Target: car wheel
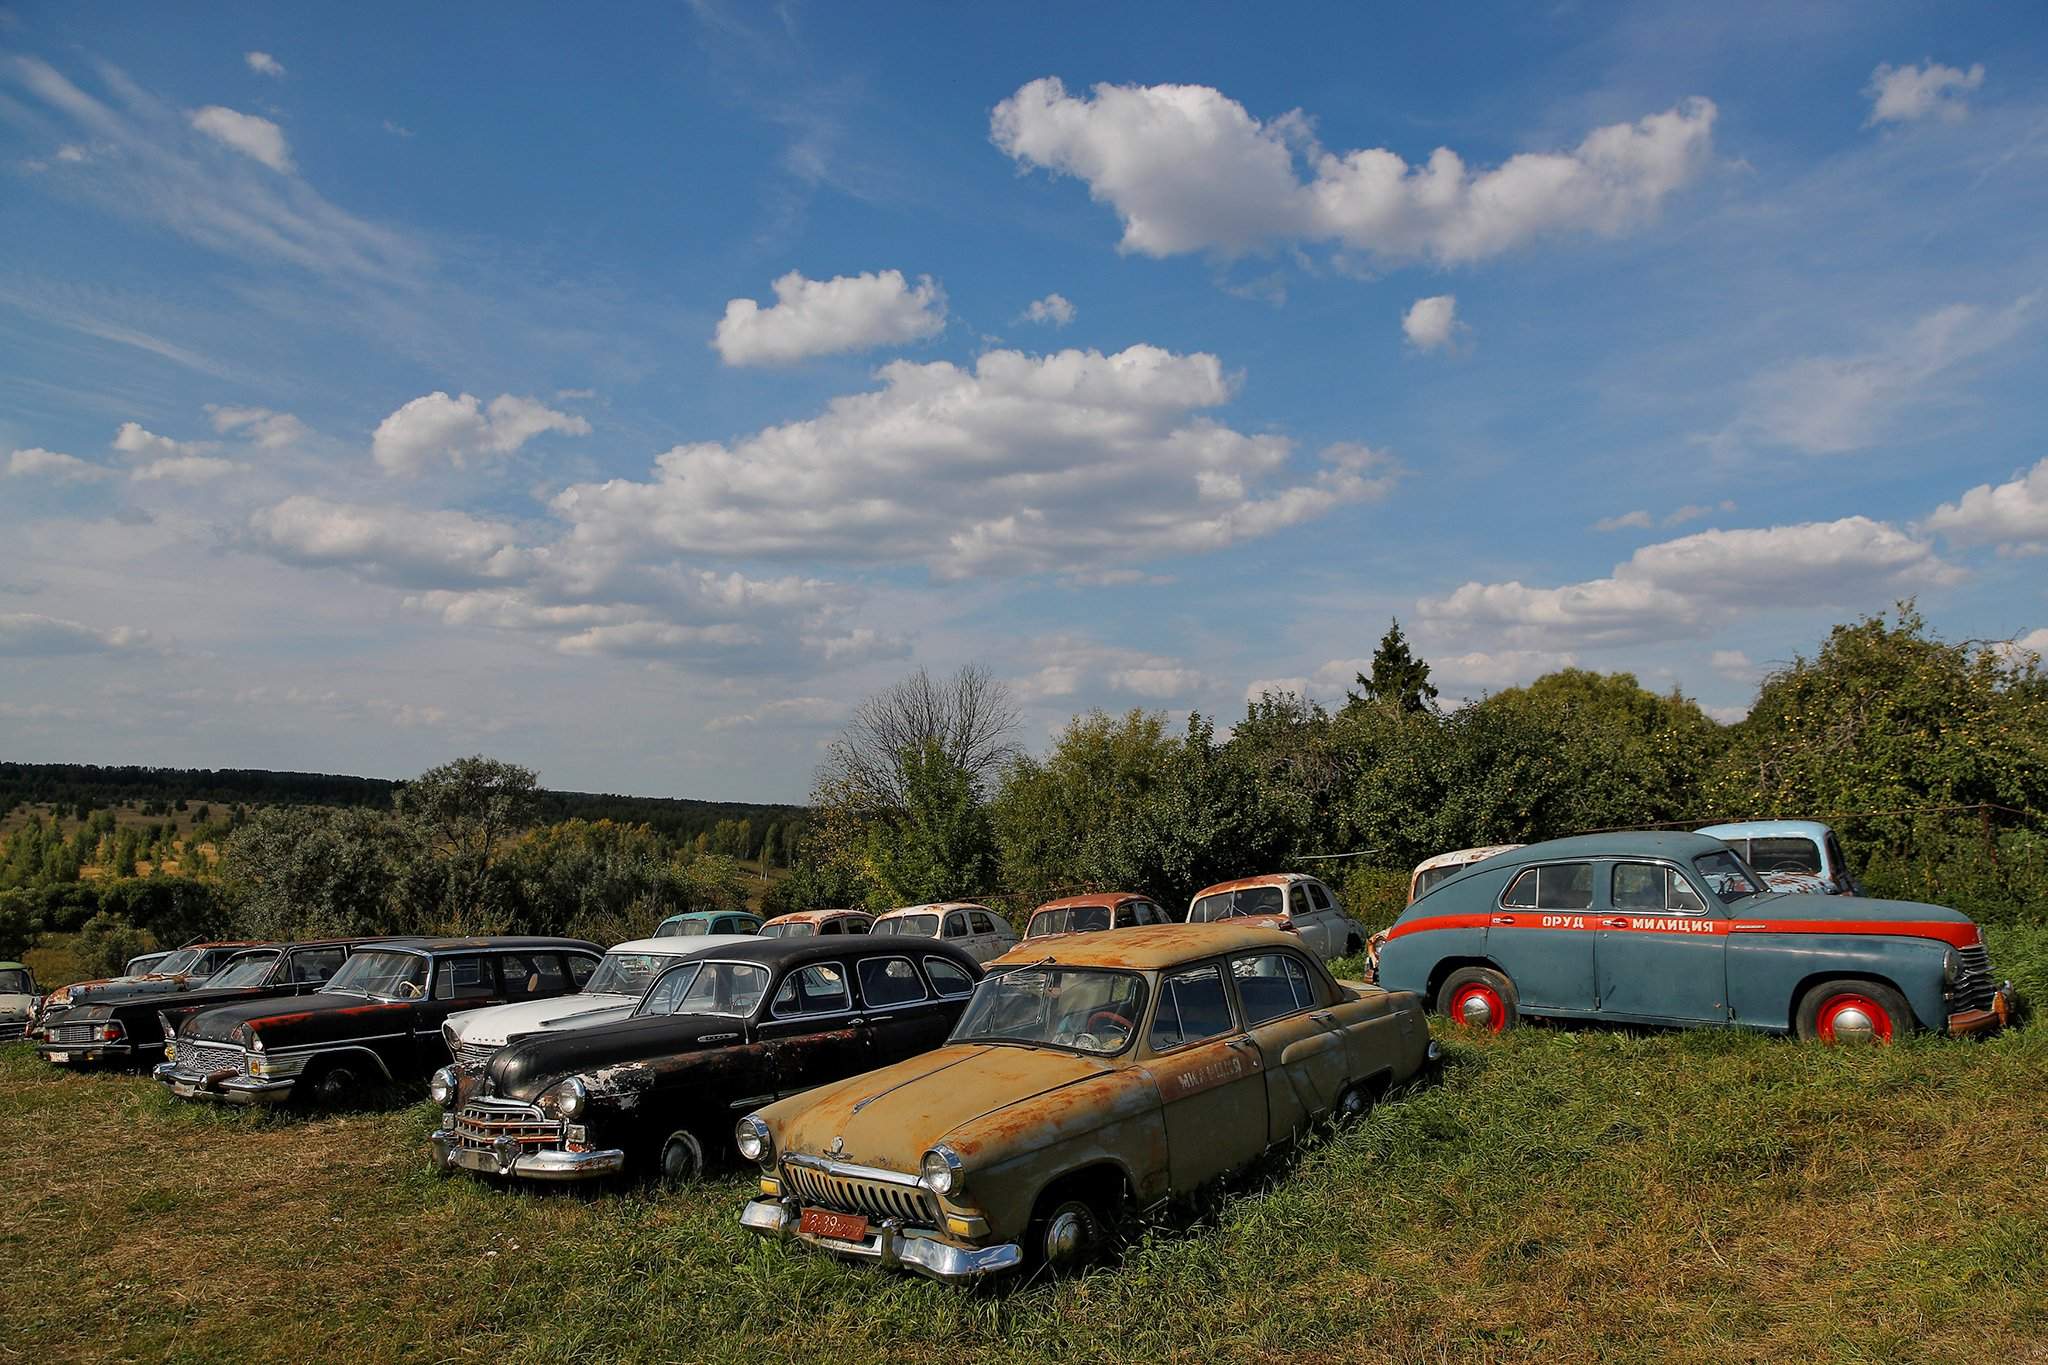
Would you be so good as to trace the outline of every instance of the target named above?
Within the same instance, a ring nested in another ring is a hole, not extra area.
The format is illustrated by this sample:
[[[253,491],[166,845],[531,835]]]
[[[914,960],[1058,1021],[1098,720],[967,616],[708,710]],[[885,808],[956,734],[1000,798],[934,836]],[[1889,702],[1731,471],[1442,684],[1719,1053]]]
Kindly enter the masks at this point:
[[[1364,1085],[1351,1085],[1337,1099],[1333,1114],[1334,1121],[1340,1125],[1347,1125],[1361,1119],[1371,1107],[1374,1099],[1374,1088]]]
[[[1914,1021],[1908,1001],[1897,990],[1879,983],[1856,980],[1826,981],[1810,989],[1802,999],[1794,1023],[1799,1039],[1827,1043],[1889,1043],[1913,1030]]]
[[[335,1108],[346,1104],[356,1096],[360,1084],[356,1071],[346,1063],[332,1063],[312,1077],[309,1084],[303,1081],[294,1088],[294,1098],[302,1097],[306,1103],[318,1108]]]
[[[1057,1199],[1032,1227],[1029,1246],[1038,1263],[1051,1269],[1064,1269],[1083,1265],[1100,1252],[1106,1240],[1105,1226],[1101,1216],[1089,1201],[1074,1196]]]
[[[677,1130],[665,1140],[660,1151],[658,1165],[660,1180],[665,1187],[676,1188],[694,1183],[703,1176],[707,1162],[706,1153],[702,1143],[695,1135],[687,1130]]]
[[[1506,975],[1488,968],[1467,967],[1453,972],[1440,987],[1437,999],[1438,1010],[1454,1023],[1481,1031],[1498,1033],[1515,1026],[1519,1019],[1518,995],[1512,982]]]

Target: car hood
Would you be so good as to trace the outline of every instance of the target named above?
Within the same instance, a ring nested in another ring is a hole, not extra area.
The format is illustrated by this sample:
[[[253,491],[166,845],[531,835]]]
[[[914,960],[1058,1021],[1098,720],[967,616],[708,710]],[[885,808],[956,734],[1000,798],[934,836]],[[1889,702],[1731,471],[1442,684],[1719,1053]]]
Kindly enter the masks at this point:
[[[718,1015],[653,1015],[585,1026],[536,1030],[511,1040],[494,1054],[485,1070],[493,1095],[529,1101],[558,1079],[571,1074],[590,1075],[630,1063],[677,1058],[743,1042],[747,1025],[743,1019]],[[606,1084],[593,1087],[594,1092],[614,1090],[613,1078],[606,1078]]]
[[[234,1042],[252,1033],[275,1034],[316,1032],[323,1036],[396,1032],[408,1027],[412,1011],[410,1003],[378,1001],[352,994],[320,993],[284,1000],[252,1000],[209,1009],[191,1018],[178,1030],[181,1040]]]
[[[1891,923],[1900,922],[1965,925],[1974,924],[1970,917],[1954,909],[1926,903],[1850,896],[1826,896],[1791,893],[1777,893],[1743,899],[1724,909],[1723,916],[1737,920]]]
[[[120,978],[78,984],[69,988],[68,1003],[72,1005],[89,1004],[117,1004],[125,1001],[157,997],[187,991],[200,984],[200,979],[180,975],[166,977]]]
[[[1004,1044],[959,1043],[819,1089],[793,1101],[777,1136],[780,1151],[813,1154],[910,1174],[919,1173],[922,1154],[958,1128],[996,1112],[1117,1069],[1111,1062],[1053,1049]]]
[[[627,1018],[638,1004],[638,997],[619,994],[561,996],[484,1008],[452,1015],[446,1022],[458,1040],[474,1045],[495,1046],[526,1033],[545,1028],[578,1028]]]

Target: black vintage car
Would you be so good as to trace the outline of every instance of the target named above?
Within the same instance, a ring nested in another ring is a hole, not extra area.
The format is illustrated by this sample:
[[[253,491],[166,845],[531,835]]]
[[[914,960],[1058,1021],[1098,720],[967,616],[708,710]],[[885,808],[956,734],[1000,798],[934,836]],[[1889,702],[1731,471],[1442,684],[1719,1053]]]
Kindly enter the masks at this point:
[[[176,992],[107,989],[66,1010],[48,1016],[39,1052],[53,1063],[75,1065],[98,1063],[132,1064],[157,1061],[167,1033],[180,1020],[209,1008],[243,1001],[317,993],[344,963],[352,949],[374,939],[314,941],[242,950],[211,975]]]
[[[41,1002],[39,1012],[28,1031],[30,1037],[50,1042],[49,1032],[63,1012],[82,1005],[165,996],[192,990],[219,971],[232,958],[249,950],[279,946],[270,941],[195,942],[163,955],[145,973],[71,983],[51,991]],[[83,1041],[83,1030],[75,1030],[71,1041]]]
[[[557,1033],[539,1032],[511,1039],[477,1075],[450,1066],[434,1076],[430,1088],[446,1112],[430,1143],[438,1168],[547,1180],[578,1180],[634,1168],[678,1184],[696,1178],[711,1160],[732,1152],[734,1118],[768,1101],[917,1055],[943,1044],[983,971],[965,951],[933,940],[853,936],[767,939],[695,957],[662,973],[629,1019]]]
[[[440,1024],[455,1011],[580,991],[603,955],[597,945],[579,940],[532,937],[388,939],[357,949],[317,993],[289,1000],[258,1000],[207,1009],[178,1024],[167,1060],[153,1073],[181,1097],[270,1104],[298,1095],[331,1103],[349,1099],[373,1084],[416,1082],[450,1060]]]

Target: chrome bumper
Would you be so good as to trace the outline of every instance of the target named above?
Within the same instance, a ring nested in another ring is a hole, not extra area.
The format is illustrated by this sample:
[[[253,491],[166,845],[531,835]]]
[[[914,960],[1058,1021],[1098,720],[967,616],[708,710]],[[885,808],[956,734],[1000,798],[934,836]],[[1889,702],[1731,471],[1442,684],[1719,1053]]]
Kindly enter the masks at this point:
[[[76,1044],[62,1044],[44,1041],[36,1045],[39,1053],[46,1061],[61,1065],[87,1063],[103,1060],[125,1060],[133,1056],[138,1049],[136,1045],[125,1041]]]
[[[2016,1015],[2016,997],[2011,981],[2005,981],[1995,990],[1990,1007],[1963,1011],[1948,1015],[1946,1022],[1947,1032],[1952,1036],[1962,1036],[2005,1027]]]
[[[152,1074],[180,1098],[209,1100],[248,1105],[266,1105],[278,1103],[289,1097],[294,1085],[294,1078],[268,1079],[239,1075],[220,1081],[177,1074],[175,1063],[167,1062],[154,1068]]]
[[[429,1142],[436,1168],[444,1173],[462,1169],[492,1176],[518,1177],[550,1181],[577,1181],[618,1173],[624,1169],[626,1154],[621,1148],[579,1152],[551,1149],[524,1152],[515,1141],[506,1147],[491,1150],[460,1146],[453,1130],[439,1129],[430,1135]]]
[[[875,1261],[890,1267],[905,1267],[938,1280],[962,1283],[1013,1270],[1022,1263],[1021,1247],[1007,1243],[972,1250],[911,1233],[887,1219],[876,1226],[869,1237],[857,1243],[806,1235],[798,1230],[800,1211],[793,1202],[757,1198],[746,1205],[740,1220],[743,1226],[763,1236],[801,1240],[838,1255]]]

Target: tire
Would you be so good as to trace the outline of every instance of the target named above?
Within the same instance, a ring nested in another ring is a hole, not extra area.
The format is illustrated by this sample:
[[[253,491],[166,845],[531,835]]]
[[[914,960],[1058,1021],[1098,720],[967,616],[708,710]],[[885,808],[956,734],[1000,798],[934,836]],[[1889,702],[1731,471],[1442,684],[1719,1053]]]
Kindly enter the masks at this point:
[[[1866,980],[1844,979],[1823,982],[1809,989],[1801,999],[1795,1016],[1795,1032],[1802,1041],[1827,1043],[1889,1043],[1914,1031],[1916,1024],[1909,1004],[1902,994],[1890,986]]]
[[[1349,1086],[1338,1097],[1332,1112],[1332,1121],[1339,1126],[1345,1126],[1361,1120],[1375,1102],[1378,1087],[1369,1083]]]
[[[294,1086],[292,1098],[313,1109],[332,1109],[339,1108],[359,1098],[362,1088],[361,1079],[356,1069],[346,1062],[330,1062]]]
[[[1467,967],[1453,972],[1439,988],[1436,1004],[1438,1011],[1455,1024],[1485,1032],[1498,1033],[1515,1026],[1520,1018],[1518,994],[1511,980],[1504,974],[1489,968]]]
[[[1105,1250],[1108,1241],[1107,1224],[1102,1213],[1091,1200],[1075,1195],[1065,1195],[1049,1200],[1045,1211],[1033,1220],[1027,1238],[1026,1251],[1035,1266],[1057,1272],[1082,1267],[1094,1260]]]
[[[703,1177],[708,1163],[707,1154],[701,1139],[687,1129],[679,1129],[666,1137],[657,1154],[655,1167],[657,1178],[664,1188],[678,1189],[694,1183]]]

